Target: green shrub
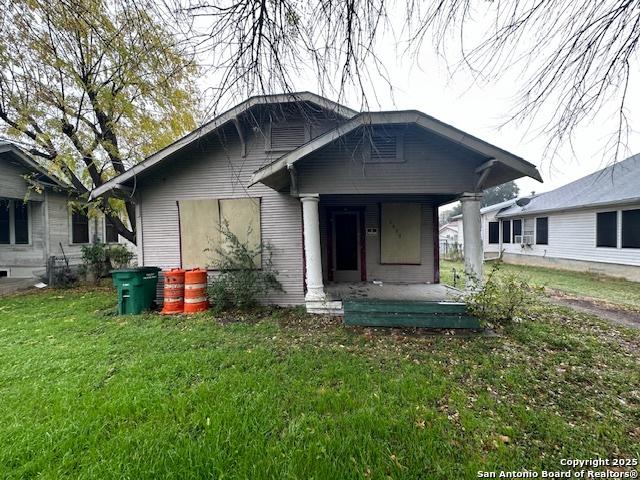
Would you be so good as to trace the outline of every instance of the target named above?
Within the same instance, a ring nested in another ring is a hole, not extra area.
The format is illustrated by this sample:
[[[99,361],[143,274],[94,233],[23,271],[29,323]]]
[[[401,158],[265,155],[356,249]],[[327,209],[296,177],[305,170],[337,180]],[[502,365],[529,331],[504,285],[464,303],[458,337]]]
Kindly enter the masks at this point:
[[[527,279],[514,274],[498,275],[500,264],[499,262],[494,265],[482,286],[465,297],[469,311],[490,326],[506,326],[525,317],[529,307],[536,302],[543,290],[539,287],[532,286]]]
[[[101,243],[95,243],[82,247],[82,256],[84,271],[90,274],[97,283],[101,278],[107,275],[109,271],[115,268],[124,268],[128,266],[134,254],[123,245],[109,245]]]
[[[134,255],[130,250],[123,245],[119,244],[111,245],[107,250],[107,258],[110,264],[111,269],[117,269],[124,268],[128,267]]]
[[[220,231],[225,241],[222,247],[215,248],[218,257],[213,263],[219,274],[213,281],[208,289],[209,298],[214,310],[220,311],[232,308],[247,309],[257,305],[259,298],[272,291],[283,291],[282,285],[277,278],[277,272],[273,267],[271,245],[262,243],[255,247],[251,247],[247,242],[243,242],[233,233],[229,229],[228,224],[221,225]],[[262,256],[262,269],[256,260]]]
[[[99,243],[88,245],[82,247],[82,259],[86,272],[90,274],[95,282],[98,282],[100,278],[104,276],[108,270],[107,261],[107,250],[105,244]]]

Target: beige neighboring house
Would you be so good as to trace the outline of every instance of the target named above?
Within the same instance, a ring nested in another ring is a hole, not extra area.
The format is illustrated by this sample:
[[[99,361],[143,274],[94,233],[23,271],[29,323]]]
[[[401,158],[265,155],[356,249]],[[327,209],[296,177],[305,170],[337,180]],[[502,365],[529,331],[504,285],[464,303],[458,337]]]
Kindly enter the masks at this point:
[[[28,154],[12,143],[0,141],[0,277],[29,278],[45,274],[48,258],[52,256],[61,257],[65,255],[72,264],[79,264],[81,260],[81,247],[95,241],[104,241],[112,243],[125,242],[106,221],[104,217],[89,217],[71,209],[69,202],[73,200],[73,191],[68,185],[43,170]],[[34,184],[38,184],[38,190],[29,187]]]
[[[439,283],[439,242],[438,207],[460,199],[465,213],[476,220],[476,228],[465,229],[465,256],[474,271],[481,273],[480,204],[483,189],[525,176],[541,178],[535,167],[521,158],[418,111],[359,112],[315,94],[304,92],[253,97],[243,102],[91,192],[93,198],[111,192],[132,198],[136,206],[139,264],[164,268],[207,266],[215,276],[210,248],[221,243],[217,227],[226,220],[235,234],[256,246],[261,241],[273,247],[273,263],[285,292],[272,292],[264,302],[283,305],[306,304],[308,311],[338,311],[344,298],[340,286],[373,284],[428,285]]]

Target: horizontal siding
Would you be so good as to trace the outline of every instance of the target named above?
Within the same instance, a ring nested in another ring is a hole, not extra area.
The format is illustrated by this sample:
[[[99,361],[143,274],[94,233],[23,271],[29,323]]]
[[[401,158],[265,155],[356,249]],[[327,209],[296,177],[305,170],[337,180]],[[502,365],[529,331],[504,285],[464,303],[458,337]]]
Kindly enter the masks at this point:
[[[612,211],[610,209],[572,211],[549,214],[549,230],[548,245],[534,245],[530,247],[523,248],[519,245],[509,244],[503,244],[502,247],[506,253],[525,255],[542,256],[571,260],[578,260],[640,266],[640,249],[616,248],[608,248],[596,247],[596,212],[601,211]],[[618,238],[620,238],[621,225],[618,221]],[[640,205],[625,207],[625,209],[640,208]]]
[[[416,127],[412,126],[384,130],[378,133],[397,134],[403,144],[402,148],[404,161],[400,163],[368,163],[363,161],[362,147],[358,150],[358,146],[363,144],[363,134],[361,130],[333,143],[296,163],[299,179],[299,191],[303,193],[348,194],[395,194],[400,193],[425,194],[454,194],[472,190],[478,177],[473,170],[486,159],[465,149]]]
[[[0,158],[0,197],[4,197],[22,199],[26,197],[28,192],[28,198],[34,200],[42,200],[43,196],[42,194],[29,189],[23,175],[30,173],[26,168],[8,163],[7,156],[3,155]]]
[[[287,194],[283,194],[261,185],[246,189],[253,172],[271,159],[265,153],[264,137],[252,134],[248,141],[246,157],[242,157],[239,141],[230,133],[225,144],[204,142],[184,156],[184,160],[171,162],[142,181],[137,188],[137,199],[140,205],[143,244],[142,251],[145,265],[166,269],[180,267],[180,239],[177,202],[182,199],[209,198],[233,198],[258,197],[262,198],[261,221],[262,241],[273,246],[273,262],[285,292],[270,294],[269,302],[284,305],[296,305],[304,302],[303,282],[301,208],[299,200]]]
[[[354,206],[365,207],[365,228],[378,228],[378,235],[373,236],[365,235],[367,281],[379,280],[397,283],[433,283],[434,279],[433,202],[426,196],[392,195],[384,196],[364,195],[346,196],[320,195],[320,221],[323,268],[323,278],[327,281],[328,257],[327,247],[328,225],[327,207],[338,206]],[[416,202],[422,204],[421,247],[421,253],[422,261],[420,265],[381,265],[380,260],[380,225],[379,206],[380,202]]]

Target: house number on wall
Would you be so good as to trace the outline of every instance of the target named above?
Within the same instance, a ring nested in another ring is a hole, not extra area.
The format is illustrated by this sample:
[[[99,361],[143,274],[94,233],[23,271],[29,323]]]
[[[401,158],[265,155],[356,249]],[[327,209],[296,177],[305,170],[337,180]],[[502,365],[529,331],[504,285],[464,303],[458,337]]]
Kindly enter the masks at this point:
[[[377,235],[378,233],[378,229],[376,228],[367,228],[366,231],[367,235]]]

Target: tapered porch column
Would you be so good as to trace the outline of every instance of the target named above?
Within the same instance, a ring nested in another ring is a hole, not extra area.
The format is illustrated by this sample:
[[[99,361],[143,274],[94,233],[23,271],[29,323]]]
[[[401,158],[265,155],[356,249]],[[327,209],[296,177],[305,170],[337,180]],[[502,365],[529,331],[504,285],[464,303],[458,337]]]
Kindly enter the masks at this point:
[[[326,297],[323,284],[321,252],[319,221],[319,195],[306,195],[299,197],[302,203],[304,236],[304,250],[306,273],[306,280],[307,292],[305,298],[306,301],[324,301]]]
[[[464,248],[464,263],[467,289],[473,289],[481,284],[483,275],[483,251],[481,231],[481,217],[480,208],[482,197],[482,193],[464,193],[460,199],[462,206],[463,230]]]

